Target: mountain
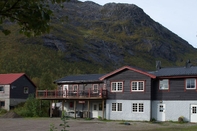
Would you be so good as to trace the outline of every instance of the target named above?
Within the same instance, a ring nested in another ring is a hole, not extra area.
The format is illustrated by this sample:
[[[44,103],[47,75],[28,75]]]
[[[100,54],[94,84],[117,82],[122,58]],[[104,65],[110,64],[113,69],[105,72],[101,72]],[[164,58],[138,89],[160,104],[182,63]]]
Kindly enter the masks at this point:
[[[0,35],[1,52],[0,61],[1,72],[27,72],[32,77],[46,76],[42,74],[46,72],[50,73],[53,79],[69,74],[88,73],[105,73],[124,65],[128,65],[140,67],[149,70],[155,70],[155,61],[161,60],[163,66],[184,66],[186,61],[190,59],[193,64],[196,65],[196,60],[197,50],[187,42],[160,24],[156,22],[141,9],[137,5],[129,4],[121,4],[109,3],[102,6],[90,1],[82,2],[75,0],[71,0],[70,2],[64,3],[64,8],[58,8],[54,5],[50,6],[56,12],[53,20],[52,21],[52,28],[50,34],[43,35],[39,37],[27,38],[19,34],[17,26],[9,23],[5,24],[12,30],[12,34],[9,36]],[[56,18],[62,17],[64,21]],[[32,66],[31,62],[35,63]]]
[[[187,42],[160,24],[156,22],[141,9],[137,6],[132,4],[121,4],[109,3],[103,6],[97,4],[93,2],[80,2],[76,0],[72,0],[72,1],[64,4],[64,9],[56,11],[59,16],[67,16],[69,20],[62,24],[59,24],[58,20],[54,20],[54,28],[50,35],[42,37],[45,46],[53,47],[57,49],[61,50],[66,53],[65,58],[70,61],[85,61],[89,63],[97,64],[104,66],[118,67],[122,65],[128,65],[141,66],[145,64],[145,67],[151,69],[157,59],[173,65],[176,65],[182,62],[185,63],[186,59],[194,59],[189,57],[192,54],[196,54],[196,49],[194,48]]]

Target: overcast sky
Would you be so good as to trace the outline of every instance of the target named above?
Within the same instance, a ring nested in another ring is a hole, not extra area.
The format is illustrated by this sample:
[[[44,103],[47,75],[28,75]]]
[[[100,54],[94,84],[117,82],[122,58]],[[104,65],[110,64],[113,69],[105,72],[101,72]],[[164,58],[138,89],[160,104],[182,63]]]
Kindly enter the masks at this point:
[[[197,48],[197,0],[89,0],[101,5],[105,5],[104,4],[113,2],[118,3],[125,3],[134,4],[143,9],[146,14],[150,16],[150,17],[164,26],[182,38],[188,42],[196,48]],[[79,0],[82,1],[87,1],[85,0]]]

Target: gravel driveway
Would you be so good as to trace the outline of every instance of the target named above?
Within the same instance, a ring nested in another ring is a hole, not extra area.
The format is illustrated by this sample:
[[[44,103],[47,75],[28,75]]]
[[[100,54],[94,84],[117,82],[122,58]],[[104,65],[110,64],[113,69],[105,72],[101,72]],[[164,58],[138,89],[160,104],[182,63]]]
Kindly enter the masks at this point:
[[[69,123],[67,124],[71,127],[67,128],[70,131],[142,131],[153,130],[159,128],[165,128],[176,127],[180,128],[182,127],[195,125],[197,124],[192,124],[188,123],[184,124],[178,124],[167,122],[160,124],[145,122],[130,122],[129,121],[130,125],[120,124],[125,122],[120,121],[111,121],[109,122],[96,120],[96,119],[91,120],[77,119],[70,119],[66,121]],[[61,118],[0,118],[0,131],[49,131],[51,123],[52,124],[53,124],[60,129],[59,124],[63,122],[59,119]]]

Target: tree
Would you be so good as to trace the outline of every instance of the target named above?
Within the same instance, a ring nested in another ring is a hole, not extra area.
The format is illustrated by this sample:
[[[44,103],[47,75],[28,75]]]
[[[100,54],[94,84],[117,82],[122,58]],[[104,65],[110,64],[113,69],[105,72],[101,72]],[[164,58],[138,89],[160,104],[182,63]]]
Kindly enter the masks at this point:
[[[8,22],[8,21],[11,22],[17,23],[20,27],[20,33],[22,33],[26,35],[26,36],[30,36],[32,35],[34,36],[39,35],[43,33],[48,33],[50,30],[50,21],[53,14],[53,10],[49,7],[51,6],[49,5],[56,4],[61,7],[63,7],[63,2],[67,2],[70,0],[0,0],[0,30],[6,35],[10,34],[11,33],[10,30],[6,29],[5,30],[2,24]]]
[[[40,80],[39,85],[39,89],[43,89],[54,90],[56,86],[53,84],[53,80],[50,73],[43,73]]]

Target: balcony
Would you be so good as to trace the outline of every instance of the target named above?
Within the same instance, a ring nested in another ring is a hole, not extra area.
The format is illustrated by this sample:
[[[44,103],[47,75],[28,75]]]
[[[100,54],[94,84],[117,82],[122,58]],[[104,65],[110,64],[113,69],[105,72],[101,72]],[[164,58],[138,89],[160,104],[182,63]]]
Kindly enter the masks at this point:
[[[36,98],[39,99],[52,99],[50,100],[55,99],[106,99],[107,97],[107,90],[105,90],[101,89],[96,91],[91,89],[87,89],[89,90],[79,90],[75,91],[71,90],[72,91],[66,90],[37,90],[36,93]]]

